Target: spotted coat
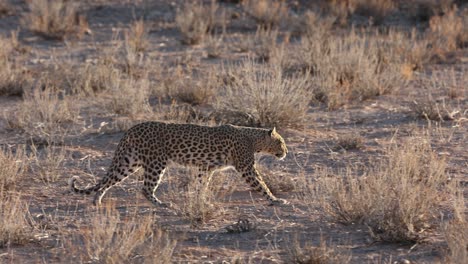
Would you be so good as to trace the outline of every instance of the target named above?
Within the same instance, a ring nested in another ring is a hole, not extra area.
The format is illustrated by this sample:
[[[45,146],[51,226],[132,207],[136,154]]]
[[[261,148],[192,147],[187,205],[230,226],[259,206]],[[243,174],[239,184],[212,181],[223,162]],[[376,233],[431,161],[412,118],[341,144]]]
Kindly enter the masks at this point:
[[[279,204],[288,203],[284,200],[276,198],[271,192],[256,169],[254,154],[260,152],[271,154],[280,159],[284,158],[288,151],[283,138],[273,129],[252,128],[226,125],[212,127],[190,124],[177,124],[157,122],[145,122],[130,128],[121,140],[117,148],[111,165],[106,175],[94,186],[84,189],[80,189],[75,186],[76,177],[72,177],[68,183],[74,192],[85,194],[95,193],[94,204],[100,204],[102,198],[108,189],[120,182],[140,168],[144,168],[144,180],[143,193],[145,197],[155,205],[164,205],[155,195],[169,161],[184,165],[198,167],[201,172],[209,173],[228,167],[234,167],[251,187],[269,200],[271,204]]]

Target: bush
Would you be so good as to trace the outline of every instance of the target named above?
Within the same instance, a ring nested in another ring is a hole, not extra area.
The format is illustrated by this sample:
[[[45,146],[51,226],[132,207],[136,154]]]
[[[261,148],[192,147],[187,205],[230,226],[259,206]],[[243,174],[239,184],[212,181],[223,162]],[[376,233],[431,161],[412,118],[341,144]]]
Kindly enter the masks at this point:
[[[259,121],[259,125],[267,127],[302,127],[306,113],[309,108],[309,104],[312,94],[309,88],[309,76],[306,74],[300,74],[285,78],[280,65],[260,64],[256,63],[251,59],[242,61],[239,65],[229,65],[225,71],[225,75],[230,77],[223,91],[225,98],[223,105],[218,108],[226,107],[231,110],[238,111],[242,111],[252,116]]]
[[[28,1],[29,11],[23,18],[23,24],[32,31],[46,38],[51,39],[63,40],[69,37],[80,37],[87,31],[89,31],[86,19],[82,16],[78,15],[78,8],[75,2],[62,0],[35,0],[33,1]]]
[[[417,143],[417,139],[411,139],[416,143],[394,146],[389,150],[388,157],[385,161],[378,163],[359,177],[352,176],[352,170],[348,170],[346,174],[341,178],[331,180],[325,179],[319,183],[328,196],[323,205],[326,211],[337,221],[348,224],[355,223],[363,223],[368,225],[372,236],[378,240],[389,241],[419,241],[423,236],[424,232],[433,226],[433,222],[438,216],[438,210],[441,206],[441,200],[444,195],[443,187],[448,178],[445,172],[446,166],[445,160],[441,159],[431,149],[428,143]]]

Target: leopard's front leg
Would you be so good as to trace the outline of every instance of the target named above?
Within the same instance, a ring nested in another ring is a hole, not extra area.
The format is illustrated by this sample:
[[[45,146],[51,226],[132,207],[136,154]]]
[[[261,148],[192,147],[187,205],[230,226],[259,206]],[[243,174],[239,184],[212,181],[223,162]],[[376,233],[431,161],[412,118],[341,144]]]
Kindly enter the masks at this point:
[[[287,204],[289,203],[286,200],[278,198],[273,195],[257,170],[254,165],[253,165],[246,167],[244,171],[242,172],[242,176],[249,185],[256,191],[262,194],[266,199],[270,201],[270,205]]]

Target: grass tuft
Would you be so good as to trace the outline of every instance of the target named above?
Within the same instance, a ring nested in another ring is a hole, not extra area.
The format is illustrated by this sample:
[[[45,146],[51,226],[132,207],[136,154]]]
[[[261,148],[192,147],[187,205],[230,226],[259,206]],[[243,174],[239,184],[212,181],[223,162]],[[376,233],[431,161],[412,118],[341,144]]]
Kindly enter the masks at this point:
[[[309,76],[306,74],[300,74],[289,77],[285,77],[280,66],[274,65],[259,64],[250,59],[242,61],[239,65],[229,65],[225,71],[225,75],[232,77],[224,89],[225,99],[223,106],[218,107],[236,111],[241,111],[255,118],[261,126],[270,127],[299,127],[303,124],[306,113],[308,109],[312,94],[309,88]]]
[[[388,158],[367,171],[361,177],[352,176],[351,169],[341,178],[331,180],[327,179],[320,183],[328,196],[323,205],[326,211],[337,221],[348,224],[357,223],[363,223],[368,226],[372,236],[378,240],[397,242],[406,241],[417,241],[423,238],[425,231],[433,227],[434,221],[438,216],[438,212],[443,195],[442,188],[447,180],[445,159],[440,158],[431,149],[428,143],[411,143],[391,148],[388,153]],[[414,138],[412,142],[418,142]]]
[[[36,0],[32,1],[28,1],[29,12],[24,15],[22,23],[32,31],[48,39],[61,40],[71,37],[76,37],[80,38],[86,31],[89,31],[85,17],[78,14],[78,7],[75,2],[62,0]]]

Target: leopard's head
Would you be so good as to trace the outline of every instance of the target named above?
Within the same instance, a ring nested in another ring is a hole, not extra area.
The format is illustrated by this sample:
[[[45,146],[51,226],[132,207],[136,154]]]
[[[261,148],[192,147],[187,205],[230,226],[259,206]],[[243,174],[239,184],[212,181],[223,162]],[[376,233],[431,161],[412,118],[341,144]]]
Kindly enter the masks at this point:
[[[288,152],[285,142],[281,135],[277,132],[275,128],[268,130],[268,135],[265,144],[263,152],[265,152],[275,156],[276,157],[281,160],[281,159],[286,158],[285,157]]]

